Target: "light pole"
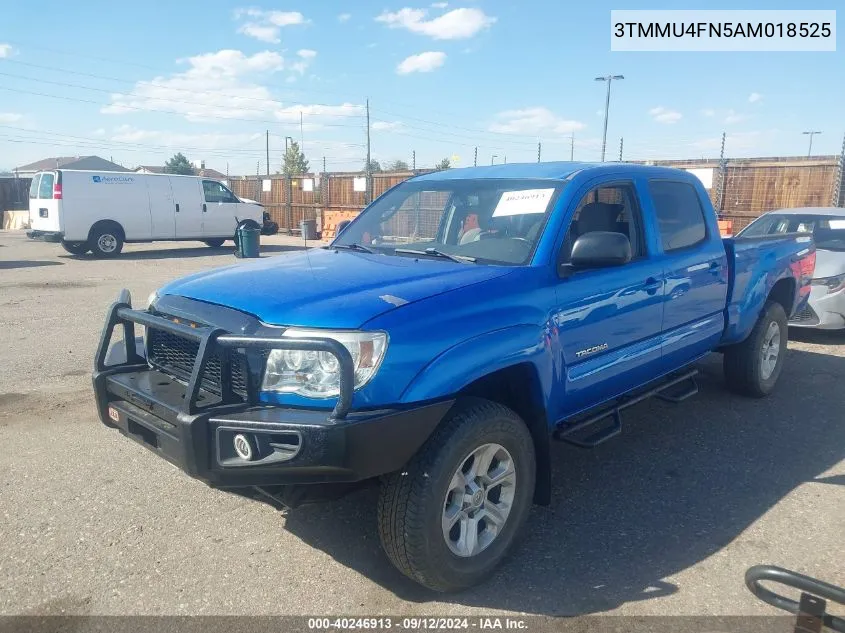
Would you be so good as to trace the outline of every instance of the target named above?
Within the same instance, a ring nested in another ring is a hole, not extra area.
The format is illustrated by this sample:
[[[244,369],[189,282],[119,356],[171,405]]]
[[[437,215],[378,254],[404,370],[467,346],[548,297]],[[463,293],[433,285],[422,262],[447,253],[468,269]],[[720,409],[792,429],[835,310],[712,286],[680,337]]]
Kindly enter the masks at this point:
[[[491,157],[491,167],[494,163],[494,160],[499,156],[495,154],[494,153]]]
[[[801,133],[804,135],[809,135],[809,147],[807,156],[809,157],[811,156],[813,140],[813,136],[817,134],[821,134],[821,131],[805,131]]]
[[[624,79],[624,75],[608,75],[606,76],[596,77],[594,81],[602,81],[607,82],[606,102],[604,116],[604,127],[602,143],[601,157],[601,161],[604,162],[605,156],[607,133],[609,109],[611,90],[611,85],[613,80],[620,80]]]

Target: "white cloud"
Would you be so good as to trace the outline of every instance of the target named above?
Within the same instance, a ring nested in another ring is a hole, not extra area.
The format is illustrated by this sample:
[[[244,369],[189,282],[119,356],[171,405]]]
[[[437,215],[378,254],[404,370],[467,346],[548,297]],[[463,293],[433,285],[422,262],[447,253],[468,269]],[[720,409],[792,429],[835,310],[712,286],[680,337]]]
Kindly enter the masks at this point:
[[[447,7],[448,7],[448,2],[436,2],[431,4],[431,7],[437,9],[443,9]]]
[[[737,123],[744,121],[747,117],[734,111],[733,109],[728,110],[724,119],[724,123],[728,124],[732,124]]]
[[[179,62],[188,64],[188,70],[168,76],[137,82],[130,93],[112,95],[110,104],[100,109],[103,114],[123,114],[146,110],[162,110],[181,114],[191,121],[208,121],[218,118],[245,119],[259,119],[274,116],[283,105],[274,99],[267,87],[257,82],[271,74],[286,70],[301,74],[314,57],[310,49],[302,49],[295,62],[287,63],[278,52],[265,51],[249,56],[238,50],[224,50],[195,56]]]
[[[306,24],[308,21],[301,12],[267,11],[251,8],[249,9],[236,9],[234,19],[239,20],[246,18],[245,22],[239,26],[238,31],[240,33],[268,43],[280,43],[280,31],[283,27]]]
[[[0,123],[13,123],[21,121],[23,119],[23,115],[18,113],[6,112],[0,112]]]
[[[365,111],[364,106],[358,104],[346,103],[338,105],[323,105],[319,104],[309,105],[300,104],[288,106],[276,109],[274,113],[275,118],[282,122],[299,124],[300,118],[300,112],[305,121],[314,128],[320,125],[312,120],[316,117],[324,119],[341,118],[347,118],[353,116],[361,116]]]
[[[543,134],[566,134],[586,128],[584,123],[574,120],[565,119],[555,114],[545,107],[531,107],[522,109],[504,111],[497,114],[496,119],[488,128],[491,132],[518,134],[536,136]]]
[[[316,51],[309,49],[301,49],[296,52],[300,60],[290,64],[289,69],[290,70],[300,75],[304,74],[311,62],[317,55]],[[289,77],[287,81],[291,81],[291,77]]]
[[[342,13],[337,16],[338,21],[342,23],[350,20],[352,16],[350,13]]]
[[[756,92],[752,92],[749,96],[748,98],[748,102],[750,103],[754,103],[758,102],[762,100],[762,95]]]
[[[682,118],[682,114],[676,111],[670,110],[661,106],[657,106],[657,107],[650,109],[649,112],[655,122],[667,124],[674,124]]]
[[[396,121],[375,121],[371,127],[373,131],[394,131],[403,127],[402,122]]]
[[[433,52],[429,51],[407,57],[397,67],[397,74],[407,74],[415,72],[430,72],[440,67],[445,63],[446,55],[444,52]]]
[[[0,58],[4,58],[11,57],[13,50],[11,45],[4,43],[0,43]]]
[[[263,137],[262,133],[232,133],[228,134],[206,133],[195,134],[183,133],[167,130],[152,130],[137,128],[130,125],[122,125],[115,128],[108,136],[109,140],[121,143],[141,143],[175,148],[189,146],[211,149],[231,147],[233,145],[241,145]]]
[[[706,108],[707,109],[702,109],[700,112],[702,116],[709,117],[714,117],[716,113],[714,109]]]
[[[486,15],[481,9],[473,8],[458,8],[426,21],[427,9],[403,8],[396,12],[384,12],[375,19],[391,28],[403,28],[415,33],[426,35],[435,39],[464,39],[472,37],[495,22],[497,18]]]

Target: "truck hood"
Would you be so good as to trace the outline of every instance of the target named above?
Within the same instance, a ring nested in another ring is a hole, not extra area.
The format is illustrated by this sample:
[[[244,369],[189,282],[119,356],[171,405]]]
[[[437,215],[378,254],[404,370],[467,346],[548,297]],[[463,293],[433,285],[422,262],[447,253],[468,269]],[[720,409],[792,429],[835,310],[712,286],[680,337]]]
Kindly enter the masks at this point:
[[[513,267],[462,264],[441,260],[338,251],[317,248],[294,254],[273,257],[202,272],[171,282],[159,291],[159,295],[175,295],[228,307],[254,315],[266,324],[323,328],[357,328],[372,318],[407,304],[451,290],[481,282],[513,272]]]

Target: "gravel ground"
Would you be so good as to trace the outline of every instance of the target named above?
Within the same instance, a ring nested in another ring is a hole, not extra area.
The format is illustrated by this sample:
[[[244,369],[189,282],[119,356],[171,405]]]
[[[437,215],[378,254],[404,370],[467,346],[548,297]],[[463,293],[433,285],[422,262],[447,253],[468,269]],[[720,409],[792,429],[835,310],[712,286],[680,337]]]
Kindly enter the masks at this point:
[[[793,331],[788,360],[776,394],[759,402],[727,394],[718,356],[701,362],[701,394],[680,406],[651,400],[626,413],[624,435],[592,452],[556,445],[553,505],[533,510],[527,534],[504,566],[484,585],[450,597],[433,595],[400,576],[381,552],[375,527],[375,490],[365,490],[338,502],[279,512],[264,504],[209,489],[96,421],[88,375],[105,310],[123,286],[130,288],[138,304],[167,279],[232,262],[231,249],[215,251],[197,243],[129,245],[121,259],[107,262],[69,256],[56,245],[29,242],[21,232],[0,232],[0,468],[0,614],[467,614],[520,612],[529,614],[700,615],[774,614],[743,587],[743,572],[754,563],[777,564],[845,586],[845,391],[845,335]],[[298,240],[275,236],[263,240],[265,254],[281,255],[302,245]]]

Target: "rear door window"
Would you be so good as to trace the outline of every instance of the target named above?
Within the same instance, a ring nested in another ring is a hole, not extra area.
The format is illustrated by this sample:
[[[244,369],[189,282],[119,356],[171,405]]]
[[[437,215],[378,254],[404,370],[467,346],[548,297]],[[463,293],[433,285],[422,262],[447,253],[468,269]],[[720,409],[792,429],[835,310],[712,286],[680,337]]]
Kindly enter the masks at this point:
[[[29,199],[37,199],[38,197],[40,178],[41,180],[41,173],[35,175],[32,179],[29,194]]]
[[[52,199],[53,195],[54,175],[53,173],[43,173],[40,181],[38,197],[40,199]]]
[[[649,181],[649,189],[653,202],[658,223],[663,250],[669,252],[694,246],[705,241],[707,234],[704,212],[696,189],[688,183],[667,181]]]

